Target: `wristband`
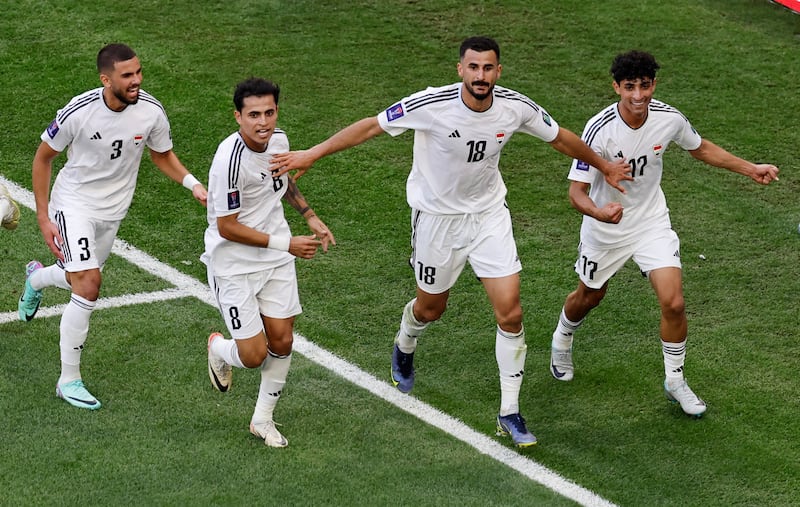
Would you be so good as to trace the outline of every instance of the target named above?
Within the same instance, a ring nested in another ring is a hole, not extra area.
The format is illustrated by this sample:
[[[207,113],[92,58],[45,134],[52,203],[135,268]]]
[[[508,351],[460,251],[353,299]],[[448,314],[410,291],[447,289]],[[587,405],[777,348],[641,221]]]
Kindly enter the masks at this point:
[[[200,181],[189,172],[182,180],[182,185],[188,190],[192,191],[195,185],[200,184]]]
[[[279,236],[270,234],[267,246],[269,248],[288,252],[290,244],[291,236]]]

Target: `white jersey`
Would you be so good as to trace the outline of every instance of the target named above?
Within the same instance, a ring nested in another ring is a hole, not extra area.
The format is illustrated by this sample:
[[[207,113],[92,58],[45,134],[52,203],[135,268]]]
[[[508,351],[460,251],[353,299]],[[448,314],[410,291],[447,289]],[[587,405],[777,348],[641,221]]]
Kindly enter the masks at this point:
[[[238,222],[269,235],[290,236],[291,232],[285,217],[281,200],[287,189],[288,178],[286,174],[274,179],[268,167],[272,155],[289,151],[288,139],[283,131],[275,129],[265,152],[254,152],[248,148],[238,132],[232,134],[220,143],[209,171],[207,209],[208,228],[205,233],[205,251],[200,258],[205,264],[211,266],[215,275],[226,276],[253,273],[285,264],[294,260],[294,256],[287,252],[269,248],[253,246],[227,240],[221,236],[217,227],[217,218],[238,213]]]
[[[415,131],[412,168],[407,180],[407,202],[412,208],[431,214],[460,214],[481,213],[504,201],[507,191],[498,166],[501,151],[515,132],[521,131],[551,143],[557,136],[560,127],[544,110],[525,95],[499,86],[494,86],[492,107],[485,112],[476,112],[466,106],[461,98],[462,82],[446,86],[426,89],[403,99],[378,115],[379,124],[389,134],[396,136],[410,129]]]
[[[643,125],[635,130],[629,127],[621,117],[616,103],[609,106],[588,121],[581,138],[603,158],[610,161],[623,158],[630,163],[634,180],[621,182],[627,193],[623,194],[607,184],[601,172],[583,161],[573,160],[568,179],[591,184],[589,196],[599,208],[610,202],[620,202],[624,208],[622,220],[617,224],[605,223],[584,215],[580,235],[581,242],[595,246],[617,247],[632,243],[644,233],[657,228],[671,228],[666,199],[660,186],[663,170],[663,155],[669,144],[673,141],[685,150],[699,149],[702,139],[689,122],[678,110],[660,101],[652,100],[649,106],[648,115]]]
[[[74,97],[63,109],[59,110],[54,120],[40,136],[55,151],[62,152],[68,148],[67,161],[57,176],[51,192],[51,206],[55,209],[67,209],[105,220],[121,220],[126,215],[134,193],[141,159],[145,146],[159,153],[167,152],[173,148],[167,116],[161,104],[152,96],[140,90],[138,103],[129,105],[121,112],[113,111],[105,105],[102,86]]]

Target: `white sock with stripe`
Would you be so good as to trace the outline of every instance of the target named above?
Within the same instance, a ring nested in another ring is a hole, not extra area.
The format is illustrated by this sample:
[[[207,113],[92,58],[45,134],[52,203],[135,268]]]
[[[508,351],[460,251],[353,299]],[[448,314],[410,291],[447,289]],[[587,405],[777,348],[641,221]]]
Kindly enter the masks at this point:
[[[523,379],[527,349],[524,327],[520,332],[515,334],[504,331],[497,326],[495,353],[499,371],[501,394],[500,413],[501,417],[519,412],[519,395]]]
[[[61,374],[58,381],[59,385],[81,378],[80,369],[81,354],[88,334],[90,316],[96,305],[96,301],[90,301],[73,293],[70,300],[65,309],[60,322],[60,340]]]
[[[265,422],[273,420],[273,413],[285,385],[291,361],[292,354],[281,356],[275,355],[269,350],[268,355],[261,367],[261,382],[256,405],[251,422],[255,425]]]

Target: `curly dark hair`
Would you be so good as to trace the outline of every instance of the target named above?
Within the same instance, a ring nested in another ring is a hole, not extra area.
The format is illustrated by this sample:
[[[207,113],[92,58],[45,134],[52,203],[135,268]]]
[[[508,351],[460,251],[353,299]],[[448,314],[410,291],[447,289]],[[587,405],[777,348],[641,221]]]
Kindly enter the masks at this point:
[[[275,104],[277,105],[279,100],[280,88],[276,83],[260,78],[252,77],[236,85],[233,100],[236,110],[241,112],[244,105],[244,98],[252,96],[258,96],[256,97],[271,95],[274,97]]]
[[[656,73],[660,67],[652,54],[642,51],[635,50],[624,53],[618,54],[612,63],[610,71],[615,82],[619,83],[623,80],[633,80],[645,78],[655,79]]]

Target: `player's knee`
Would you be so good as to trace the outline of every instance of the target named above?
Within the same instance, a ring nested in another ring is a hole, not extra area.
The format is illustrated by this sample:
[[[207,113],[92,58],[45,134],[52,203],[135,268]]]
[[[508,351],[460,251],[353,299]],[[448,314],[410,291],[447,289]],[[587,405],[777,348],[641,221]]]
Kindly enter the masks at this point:
[[[513,332],[519,332],[522,327],[523,314],[521,306],[518,306],[503,313],[497,313],[496,316],[497,323],[500,328],[506,331]]]
[[[572,301],[579,306],[583,314],[597,307],[603,299],[606,293],[606,287],[599,289],[589,289],[583,287],[573,293]]]
[[[257,368],[263,363],[267,355],[267,347],[262,335],[259,341],[258,336],[253,339],[237,341],[238,353],[240,359],[243,365],[248,368]]]
[[[414,316],[419,322],[424,323],[432,322],[440,319],[446,310],[446,305],[437,306],[425,307],[418,308],[414,306]]]
[[[685,302],[683,296],[676,296],[661,305],[663,316],[668,319],[678,319],[683,317],[685,313]]]
[[[246,351],[240,351],[239,355],[243,365],[248,368],[255,368],[260,367],[266,358],[267,354],[265,349],[263,352],[259,351],[254,351],[250,350]]]
[[[99,297],[100,290],[102,283],[102,277],[99,270],[84,271],[86,272],[73,273],[70,279],[72,292],[90,301],[96,301]]]
[[[270,352],[275,355],[284,356],[288,355],[292,352],[293,342],[293,333],[288,333],[287,335],[272,337],[268,340]]]

